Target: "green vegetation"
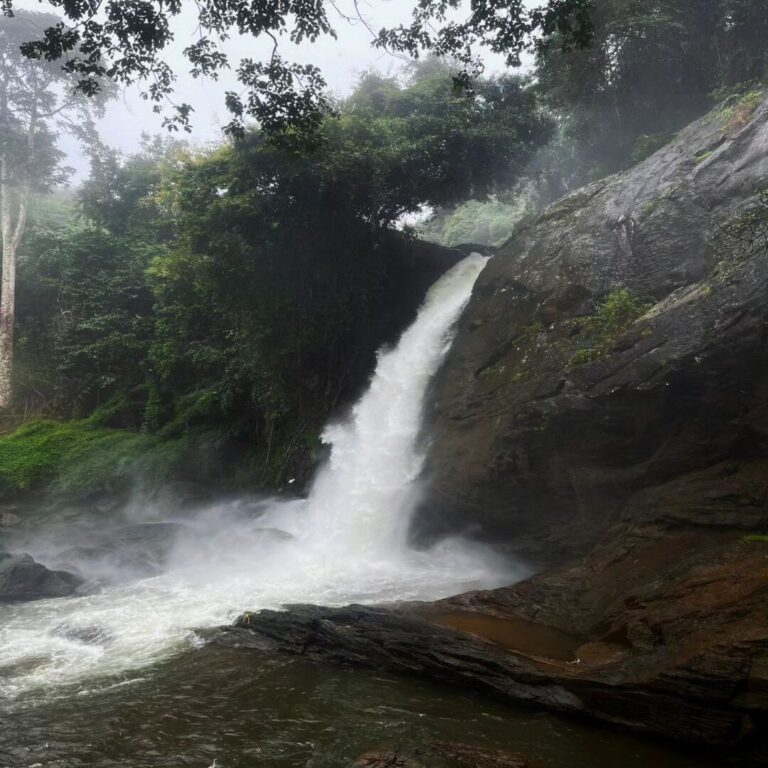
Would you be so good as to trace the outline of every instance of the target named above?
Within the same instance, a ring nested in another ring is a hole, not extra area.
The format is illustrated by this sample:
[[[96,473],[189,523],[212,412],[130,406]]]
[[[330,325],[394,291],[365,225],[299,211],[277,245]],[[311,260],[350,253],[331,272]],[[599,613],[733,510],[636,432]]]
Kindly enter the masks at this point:
[[[216,433],[223,455],[236,455],[221,481],[273,486],[306,474],[317,454],[319,432],[330,414],[356,394],[368,378],[378,345],[394,340],[427,287],[404,284],[417,246],[398,226],[403,217],[428,207],[445,208],[515,186],[527,161],[552,133],[525,80],[507,77],[479,81],[473,94],[457,90],[446,67],[429,61],[413,69],[405,82],[368,73],[348,100],[319,127],[312,150],[302,141],[273,142],[255,130],[235,143],[197,154],[176,140],[147,140],[141,152],[125,161],[105,149],[94,151],[91,176],[79,191],[75,215],[38,217],[27,241],[19,273],[16,393],[17,411],[74,420],[74,444],[103,443],[104,453],[116,455],[115,480],[150,471],[151,464],[132,460],[132,451],[153,457],[167,440],[172,458],[187,435]],[[33,432],[22,431],[12,445],[31,444],[22,466],[9,469],[7,487],[89,488],[73,467],[62,480]],[[110,413],[100,428],[127,430],[101,434],[83,422],[107,405]],[[99,458],[64,451],[64,461],[77,468]],[[101,486],[108,464],[86,472]],[[160,475],[176,464],[160,456]],[[43,445],[61,445],[57,430]]]
[[[627,288],[621,288],[610,293],[597,307],[595,313],[580,320],[580,330],[588,345],[577,351],[568,362],[572,366],[579,366],[602,359],[608,354],[613,343],[634,321],[650,309],[652,303],[635,296]]]
[[[647,201],[641,208],[643,214],[647,216],[651,215],[659,206],[661,203],[661,197]]]
[[[100,426],[92,420],[74,421],[65,423],[41,420],[29,423],[10,435],[0,437],[0,493],[16,493],[31,490],[46,490],[65,495],[86,495],[106,490],[120,490],[136,482],[158,484],[171,478],[179,468],[189,447],[189,438],[171,440]]]
[[[745,542],[762,543],[768,543],[768,534],[749,534],[743,537]]]
[[[623,168],[642,160],[665,143],[675,132],[722,100],[726,93],[737,93],[726,120],[745,121],[760,100],[755,86],[768,72],[768,18],[763,0],[714,0],[704,3],[693,0],[673,0],[660,4],[608,0],[595,4],[592,11],[593,37],[589,47],[562,47],[556,34],[538,54],[536,77],[541,98],[560,116],[560,139],[543,163],[553,197],[582,183]]]
[[[674,139],[675,133],[661,133],[639,135],[632,146],[629,159],[632,164],[636,164],[646,159]]]
[[[586,182],[640,161],[668,142],[680,127],[727,93],[723,129],[747,119],[762,98],[757,83],[768,67],[768,21],[761,0],[670,1],[662,6],[624,2],[548,4],[549,14],[517,9],[496,13],[481,0],[465,23],[428,25],[442,5],[426,0],[408,27],[381,32],[379,42],[409,53],[419,46],[459,57],[446,65],[427,57],[398,78],[366,73],[348,98],[332,101],[313,66],[300,71],[277,55],[268,68],[257,60],[238,73],[244,91],[225,96],[232,115],[229,141],[212,150],[194,153],[181,141],[148,139],[136,156],[121,158],[90,138],[91,174],[74,199],[65,193],[35,198],[19,256],[13,411],[5,422],[42,419],[3,439],[1,470],[6,489],[91,489],[145,475],[159,477],[188,467],[187,457],[212,440],[225,462],[224,482],[273,487],[306,475],[317,455],[322,424],[357,394],[369,375],[377,347],[396,338],[425,288],[413,278],[418,248],[406,223],[432,211],[417,233],[442,244],[501,244],[522,217]],[[71,41],[89,41],[105,56],[74,62],[83,90],[94,84],[89,67],[114,66],[124,82],[142,75],[160,75],[151,97],[163,100],[172,84],[160,58],[177,11],[152,2],[140,4],[156,26],[126,6],[109,27],[78,23]],[[611,293],[580,326],[571,366],[604,358],[615,340],[648,306],[624,289]],[[541,35],[532,77],[470,78],[470,48],[485,41],[514,62],[533,32]],[[215,1],[202,21],[200,41],[186,51],[197,74],[213,74],[226,65],[210,35],[224,8]],[[725,224],[724,259],[742,248],[763,247],[762,208],[751,218]],[[301,24],[307,7],[285,21],[283,9],[262,19],[258,2],[243,11],[241,32],[269,35],[273,24]],[[551,218],[569,217],[592,191],[583,191],[548,209]],[[56,53],[62,29],[25,53]],[[326,33],[323,7],[301,34]],[[182,104],[170,122],[185,127],[189,115]],[[641,213],[651,216],[665,196],[645,202]],[[110,45],[120,33],[131,44],[124,50]],[[246,120],[255,116],[261,127],[246,130]]]
[[[330,105],[322,74],[315,65],[287,62],[281,54],[280,37],[299,44],[335,35],[333,19],[355,22],[334,4],[292,2],[208,0],[198,4],[195,40],[181,52],[193,77],[218,81],[220,72],[231,70],[239,81],[236,89],[223,92],[223,102],[232,118],[224,131],[231,136],[244,136],[248,118],[258,121],[263,130],[273,136],[285,132],[311,139],[313,131],[322,123]],[[78,91],[92,97],[99,92],[104,73],[120,84],[140,84],[143,97],[154,102],[158,113],[167,107],[166,122],[172,129],[190,129],[191,106],[169,98],[173,92],[177,74],[165,54],[166,47],[174,40],[178,16],[187,8],[178,0],[78,2],[48,1],[64,17],[39,24],[38,33],[27,36],[21,50],[27,58],[55,62],[66,60],[66,69],[76,77]],[[485,45],[505,55],[508,66],[518,65],[520,56],[540,36],[546,37],[557,31],[568,45],[586,46],[591,37],[590,0],[549,0],[540,8],[528,8],[519,3],[503,8],[482,0],[465,9],[455,4],[448,20],[444,0],[423,0],[413,5],[410,23],[379,31],[372,44],[390,51],[398,51],[415,58],[426,50],[457,59],[462,69],[456,73],[456,82],[466,84],[470,71],[475,71],[477,49]],[[269,51],[268,55],[231,62],[225,42],[234,33],[251,39],[250,51]],[[2,0],[2,12],[9,17],[18,13],[18,2]],[[367,29],[374,33],[356,5],[354,11]]]
[[[766,91],[765,87],[749,89],[746,93],[737,93],[726,100],[725,105],[721,111],[720,115],[728,130],[737,130],[745,125],[748,121],[766,95]]]

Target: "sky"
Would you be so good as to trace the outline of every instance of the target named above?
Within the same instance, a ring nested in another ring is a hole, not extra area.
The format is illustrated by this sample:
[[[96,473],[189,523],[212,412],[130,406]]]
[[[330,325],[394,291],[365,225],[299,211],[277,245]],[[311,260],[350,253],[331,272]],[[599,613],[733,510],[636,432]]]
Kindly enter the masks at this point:
[[[315,42],[294,46],[287,38],[280,41],[281,56],[289,60],[316,65],[321,69],[331,91],[340,95],[348,92],[361,73],[371,68],[395,72],[403,63],[386,52],[371,47],[371,34],[362,23],[351,24],[339,18],[334,22],[338,38],[320,38]],[[167,53],[167,59],[179,75],[174,100],[191,104],[195,111],[192,117],[194,139],[201,142],[221,139],[221,127],[230,119],[223,102],[225,90],[242,90],[232,73],[225,73],[219,81],[196,80],[188,74],[189,65],[182,53],[183,49],[196,39],[196,11],[193,2],[188,2],[188,8],[174,21],[177,26],[174,43]],[[104,134],[112,144],[128,152],[138,146],[141,130],[153,133],[162,131],[162,116],[153,114],[150,104],[141,100],[137,87],[124,90],[118,101],[111,104],[101,127]],[[375,29],[407,19],[412,4],[411,0],[376,0],[375,4],[361,5],[361,9]],[[232,65],[244,57],[265,58],[272,43],[234,35],[224,46]],[[350,7],[339,6],[342,10],[352,11],[352,3],[347,3]]]
[[[319,66],[332,94],[342,96],[349,92],[361,74],[372,68],[387,74],[397,74],[406,60],[371,46],[371,32],[361,21],[349,22],[330,7],[329,13],[338,38],[322,37],[313,43],[306,42],[296,47],[286,38],[280,40],[280,53],[287,60]],[[174,40],[163,56],[177,73],[174,101],[193,105],[192,134],[186,137],[198,146],[216,142],[222,139],[221,127],[230,120],[224,104],[224,93],[228,90],[241,91],[232,72],[224,73],[218,81],[193,79],[189,73],[190,66],[183,55],[184,48],[196,39],[197,13],[195,0],[184,0],[184,10],[173,22]],[[142,100],[139,87],[131,86],[121,90],[117,99],[109,103],[105,116],[98,125],[104,142],[128,155],[139,148],[142,134],[163,134],[162,115],[153,114],[151,103]],[[415,0],[360,0],[357,7],[372,30],[408,21]],[[224,47],[233,69],[242,57],[264,58],[271,48],[271,43],[233,34]],[[74,183],[87,175],[88,164],[76,141],[65,135],[60,138],[60,146],[67,152],[69,165],[75,168]],[[15,8],[51,12],[51,7],[43,0],[16,0]],[[343,14],[354,17],[354,0],[336,0],[336,5]],[[485,62],[488,71],[498,71],[504,67],[501,57],[487,55]]]

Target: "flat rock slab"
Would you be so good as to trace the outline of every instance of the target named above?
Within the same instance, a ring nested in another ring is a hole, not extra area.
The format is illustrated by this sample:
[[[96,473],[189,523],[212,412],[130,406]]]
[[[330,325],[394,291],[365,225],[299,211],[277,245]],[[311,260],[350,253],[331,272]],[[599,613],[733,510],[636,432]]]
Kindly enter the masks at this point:
[[[412,675],[485,692],[507,700],[538,705],[559,712],[582,715],[647,733],[660,734],[690,743],[734,748],[755,729],[750,712],[735,701],[737,672],[730,668],[720,681],[702,669],[678,668],[655,675],[644,668],[638,654],[628,654],[621,662],[592,667],[577,660],[570,662],[543,659],[515,653],[477,636],[437,625],[422,617],[388,609],[354,606],[339,609],[302,605],[279,611],[266,610],[243,614],[234,627],[222,628],[213,638],[214,643],[266,653],[288,653],[319,661]],[[696,691],[697,679],[703,686]]]

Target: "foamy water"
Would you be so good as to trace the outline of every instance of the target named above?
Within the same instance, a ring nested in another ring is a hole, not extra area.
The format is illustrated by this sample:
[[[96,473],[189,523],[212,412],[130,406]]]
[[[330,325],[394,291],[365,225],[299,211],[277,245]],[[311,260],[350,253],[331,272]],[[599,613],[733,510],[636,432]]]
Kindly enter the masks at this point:
[[[73,683],[86,691],[100,680],[136,670],[199,642],[194,630],[229,623],[241,612],[305,601],[327,605],[395,600],[434,599],[474,588],[494,587],[521,577],[522,571],[502,562],[485,549],[458,539],[444,541],[430,550],[417,551],[407,546],[407,529],[419,497],[418,477],[424,460],[418,440],[426,389],[450,345],[452,330],[487,259],[474,254],[453,267],[431,289],[414,322],[393,349],[382,351],[369,387],[344,422],[327,427],[322,438],[332,446],[329,462],[319,473],[307,499],[263,502],[257,514],[247,505],[236,502],[214,504],[183,521],[160,575],[111,586],[94,595],[0,607],[0,696],[12,698],[31,692],[54,695]]]

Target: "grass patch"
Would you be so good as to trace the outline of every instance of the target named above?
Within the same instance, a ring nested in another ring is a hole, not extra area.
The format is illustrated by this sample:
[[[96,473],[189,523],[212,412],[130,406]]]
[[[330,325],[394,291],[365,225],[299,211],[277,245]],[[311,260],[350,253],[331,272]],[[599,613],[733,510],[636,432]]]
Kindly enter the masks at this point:
[[[576,367],[580,366],[603,359],[606,356],[607,352],[603,347],[588,347],[579,350],[569,359],[569,366]]]
[[[0,494],[11,494],[26,491],[48,491],[67,496],[84,496],[103,491],[123,488],[137,481],[154,486],[170,478],[179,467],[189,448],[190,438],[186,436],[163,440],[156,436],[104,427],[90,420],[61,422],[51,421],[35,421],[0,439]]]
[[[661,198],[657,197],[644,203],[641,208],[642,213],[646,216],[650,215],[658,208],[661,203]]]
[[[581,331],[590,343],[579,350],[570,358],[569,365],[577,366],[596,361],[605,357],[618,336],[651,307],[652,303],[637,297],[625,288],[620,288],[607,295],[604,301],[599,304],[594,314],[582,319],[580,323]]]
[[[750,534],[743,537],[744,541],[751,542],[768,543],[768,534]]]

